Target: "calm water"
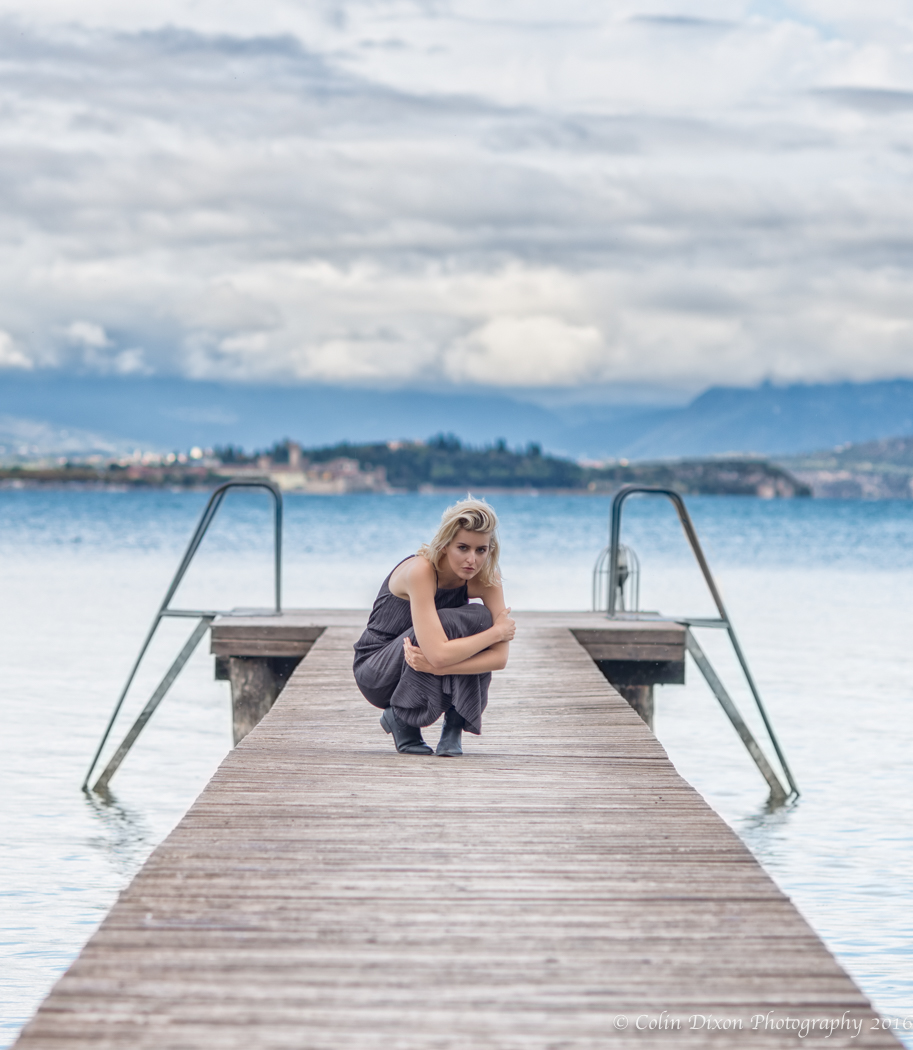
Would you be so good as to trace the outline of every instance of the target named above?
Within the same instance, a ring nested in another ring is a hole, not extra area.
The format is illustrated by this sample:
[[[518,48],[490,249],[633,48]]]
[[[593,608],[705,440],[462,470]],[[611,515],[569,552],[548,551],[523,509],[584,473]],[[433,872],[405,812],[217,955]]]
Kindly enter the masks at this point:
[[[910,785],[913,721],[913,504],[696,498],[689,505],[803,795],[797,806],[766,814],[765,786],[706,687],[690,666],[688,686],[657,689],[657,733],[679,769],[739,833],[883,1013],[913,1019],[913,792]],[[148,854],[180,818],[230,748],[228,685],[212,681],[212,659],[199,650],[115,779],[116,799],[108,806],[86,799],[78,787],[122,682],[206,498],[202,494],[8,491],[0,491],[0,667],[2,674],[3,877],[0,886],[0,1046],[7,1046]],[[447,499],[427,496],[291,497],[287,498],[285,595],[287,606],[367,606],[389,567],[431,534]],[[492,500],[502,517],[507,598],[515,608],[588,608],[591,566],[606,537],[607,498],[504,497]],[[178,602],[190,606],[269,605],[271,588],[266,498],[233,494],[186,581]],[[642,607],[683,614],[713,613],[670,507],[658,501],[630,502],[625,535],[642,559]],[[126,713],[135,714],[191,626],[171,621],[156,647]],[[747,714],[749,707],[721,638],[704,631],[705,646]]]

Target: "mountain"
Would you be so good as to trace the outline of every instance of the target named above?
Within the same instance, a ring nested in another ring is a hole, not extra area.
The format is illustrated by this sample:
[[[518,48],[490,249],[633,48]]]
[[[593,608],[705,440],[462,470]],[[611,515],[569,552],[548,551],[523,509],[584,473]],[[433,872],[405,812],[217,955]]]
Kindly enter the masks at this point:
[[[308,446],[395,440],[421,440],[438,433],[453,433],[465,443],[480,446],[504,439],[512,448],[536,442],[549,452],[574,457],[643,460],[748,453],[778,456],[913,433],[913,381],[777,386],[766,384],[756,388],[712,387],[683,407],[639,405],[581,405],[551,409],[503,394],[433,393],[410,390],[368,390],[342,387],[227,384],[174,378],[92,377],[46,372],[0,374],[0,414],[15,418],[15,427],[43,428],[42,451],[77,451],[73,444],[169,450],[231,445],[263,449],[286,436]]]
[[[861,384],[843,383],[779,387],[768,384],[752,389],[716,387],[707,390],[682,409],[675,410],[656,424],[634,435],[624,444],[621,454],[631,459],[710,455],[730,452],[784,454],[880,439],[899,434],[913,433],[913,380],[895,380]]]
[[[7,374],[0,377],[0,412],[61,427],[89,430],[113,441],[132,443],[135,447],[169,450],[232,444],[250,449],[267,447],[287,436],[307,445],[330,444],[345,440],[423,439],[439,432],[451,431],[477,445],[503,438],[512,444],[538,440],[551,442],[564,425],[548,410],[501,396],[420,393],[415,391],[373,391],[341,387],[222,384],[173,378],[90,377],[47,373]]]
[[[61,454],[80,456],[96,453],[108,456],[122,454],[129,451],[125,443],[110,439],[96,433],[76,428],[66,428],[45,422],[2,414],[0,418],[0,456],[11,455],[25,457]]]

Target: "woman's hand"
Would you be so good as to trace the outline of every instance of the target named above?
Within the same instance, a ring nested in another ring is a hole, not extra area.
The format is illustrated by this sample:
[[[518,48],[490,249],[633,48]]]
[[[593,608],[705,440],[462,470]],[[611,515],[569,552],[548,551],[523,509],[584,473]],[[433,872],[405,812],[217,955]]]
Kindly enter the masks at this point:
[[[407,664],[416,671],[433,674],[438,673],[423,654],[421,648],[412,644],[408,637],[403,640],[404,648],[404,653]]]
[[[510,641],[514,638],[516,631],[516,625],[514,620],[510,618],[511,609],[509,607],[502,610],[497,616],[494,621],[492,629],[498,632],[499,636],[499,641]]]

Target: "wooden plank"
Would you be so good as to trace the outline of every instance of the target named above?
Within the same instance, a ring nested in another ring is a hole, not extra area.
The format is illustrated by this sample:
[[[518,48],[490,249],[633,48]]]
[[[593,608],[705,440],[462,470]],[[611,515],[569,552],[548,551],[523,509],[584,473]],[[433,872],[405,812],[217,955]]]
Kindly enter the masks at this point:
[[[275,656],[305,656],[314,644],[310,641],[261,638],[239,638],[223,636],[219,638],[211,637],[210,649],[211,655],[226,656],[260,656],[264,657]]]
[[[178,827],[155,851],[19,1039],[21,1050],[431,1050],[602,1050],[606,1047],[796,1047],[795,1029],[750,1027],[755,1016],[841,1024],[826,1040],[829,1047],[897,1047],[893,1035],[870,1028],[875,1019],[868,1002],[740,841],[673,768],[659,743],[604,678],[569,629],[598,630],[598,614],[520,613],[508,671],[495,675],[482,738],[468,737],[462,760],[398,756],[351,679],[352,644],[362,629],[365,613],[297,611],[296,626],[326,626],[268,715],[228,757]],[[708,1015],[744,1024],[740,1030],[695,1028],[689,1018]],[[679,1027],[637,1030],[636,1017],[682,1021]]]
[[[601,628],[572,628],[572,633],[582,645],[601,644],[672,645],[684,648],[686,629],[683,625],[662,623],[662,624],[632,622],[615,624]]]
[[[643,645],[623,643],[619,644],[608,644],[586,643],[582,646],[593,660],[607,659],[614,660],[658,662],[681,662],[684,658],[684,646],[672,645]]]
[[[212,629],[213,638],[228,641],[236,639],[270,641],[278,640],[285,641],[301,641],[312,642],[317,640],[324,629],[318,625],[289,623],[283,618],[274,623],[264,622],[235,622],[231,618],[219,617],[213,622]]]

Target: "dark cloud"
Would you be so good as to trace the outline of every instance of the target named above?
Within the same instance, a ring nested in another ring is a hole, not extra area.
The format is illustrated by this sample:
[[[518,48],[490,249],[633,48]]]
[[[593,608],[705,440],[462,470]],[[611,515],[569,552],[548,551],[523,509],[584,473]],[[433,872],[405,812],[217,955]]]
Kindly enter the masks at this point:
[[[634,15],[630,20],[633,24],[641,24],[652,27],[667,29],[691,31],[727,31],[737,28],[738,24],[731,21],[673,14]]]
[[[816,89],[815,95],[837,105],[856,110],[865,114],[889,114],[913,111],[913,91],[853,86],[854,87],[835,87]]]

